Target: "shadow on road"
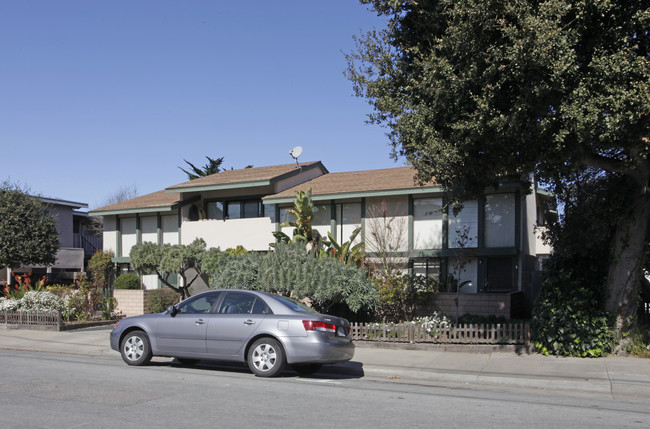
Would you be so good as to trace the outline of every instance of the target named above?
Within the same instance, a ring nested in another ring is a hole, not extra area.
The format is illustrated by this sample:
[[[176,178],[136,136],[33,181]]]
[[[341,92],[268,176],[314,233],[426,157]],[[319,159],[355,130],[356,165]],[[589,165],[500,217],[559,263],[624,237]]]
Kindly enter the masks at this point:
[[[287,378],[296,377],[314,379],[356,379],[364,377],[363,363],[355,361],[352,361],[340,364],[323,365],[323,367],[311,375],[299,375],[289,364],[280,377]],[[176,359],[171,360],[161,361],[155,360],[149,363],[149,366],[162,366],[193,368],[199,371],[219,371],[233,373],[251,373],[246,364],[242,363],[217,361],[201,360],[193,364],[181,363]]]

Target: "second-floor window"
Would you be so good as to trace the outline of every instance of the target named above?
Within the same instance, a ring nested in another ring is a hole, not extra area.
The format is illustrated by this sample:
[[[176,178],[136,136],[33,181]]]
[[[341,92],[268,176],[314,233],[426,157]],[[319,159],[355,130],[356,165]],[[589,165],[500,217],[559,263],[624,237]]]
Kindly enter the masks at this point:
[[[237,200],[215,201],[211,201],[207,203],[207,208],[206,213],[208,219],[214,219],[218,220],[264,217],[264,207],[260,199],[252,199],[250,200]]]

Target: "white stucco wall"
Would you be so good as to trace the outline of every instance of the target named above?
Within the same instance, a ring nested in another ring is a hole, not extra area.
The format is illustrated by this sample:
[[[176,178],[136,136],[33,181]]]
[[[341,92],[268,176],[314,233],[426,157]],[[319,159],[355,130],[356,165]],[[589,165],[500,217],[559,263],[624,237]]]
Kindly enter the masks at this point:
[[[136,244],[136,221],[135,216],[131,218],[120,218],[121,242],[121,256],[125,257],[129,256],[131,248]]]
[[[116,254],[116,242],[117,238],[116,227],[116,216],[103,216],[103,249],[106,253],[110,251]]]
[[[148,242],[157,243],[158,239],[157,228],[157,216],[143,216],[140,218],[141,234],[141,239],[143,243]]]
[[[194,222],[184,222],[181,230],[182,244],[189,244],[196,238],[203,238],[206,242],[208,248],[214,247],[223,250],[230,248],[235,248],[239,245],[250,251],[265,251],[269,250],[269,244],[275,240],[272,234],[275,229],[275,225],[268,216],[260,218],[231,219],[227,220],[206,220]]]

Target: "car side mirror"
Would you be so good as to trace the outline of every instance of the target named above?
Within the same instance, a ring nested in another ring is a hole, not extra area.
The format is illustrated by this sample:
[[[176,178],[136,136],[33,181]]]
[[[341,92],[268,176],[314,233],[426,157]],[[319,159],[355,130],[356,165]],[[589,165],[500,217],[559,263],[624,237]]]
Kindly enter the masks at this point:
[[[175,316],[177,313],[177,308],[175,306],[171,305],[170,305],[167,310],[170,313],[171,317],[175,317]]]

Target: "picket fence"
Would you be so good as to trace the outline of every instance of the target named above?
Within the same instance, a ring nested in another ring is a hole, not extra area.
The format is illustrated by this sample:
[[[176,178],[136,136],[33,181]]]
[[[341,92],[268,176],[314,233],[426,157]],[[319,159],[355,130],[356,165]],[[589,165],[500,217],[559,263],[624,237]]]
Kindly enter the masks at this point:
[[[399,324],[363,323],[352,323],[351,328],[351,335],[353,340],[361,341],[409,343],[467,344],[493,344],[530,345],[530,325],[526,323],[480,324],[469,324],[451,325],[429,330],[419,324],[409,322]]]
[[[7,325],[11,325],[17,327],[30,327],[37,326],[54,327],[59,328],[62,324],[60,312],[45,312],[23,311],[14,312],[4,311],[0,315],[0,321]]]

